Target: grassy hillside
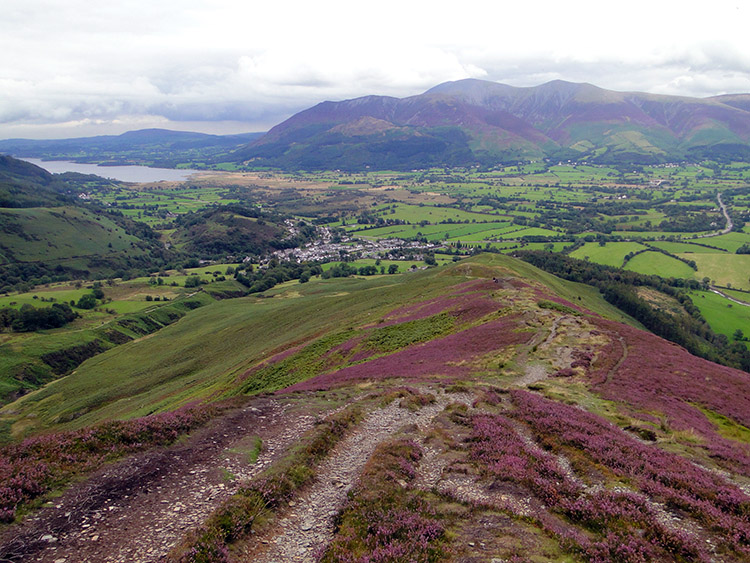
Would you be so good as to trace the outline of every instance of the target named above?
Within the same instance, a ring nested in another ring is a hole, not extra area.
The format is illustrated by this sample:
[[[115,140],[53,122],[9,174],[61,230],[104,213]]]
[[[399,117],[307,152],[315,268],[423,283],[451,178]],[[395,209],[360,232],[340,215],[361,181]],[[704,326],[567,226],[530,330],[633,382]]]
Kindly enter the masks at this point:
[[[63,421],[78,427],[104,419],[138,416],[161,410],[172,409],[191,400],[235,394],[248,383],[240,376],[270,357],[324,336],[333,338],[378,321],[395,309],[441,297],[457,284],[471,280],[490,280],[494,277],[524,278],[549,288],[563,298],[613,319],[628,321],[627,317],[602,300],[594,288],[560,280],[525,263],[500,255],[485,255],[446,267],[396,276],[379,276],[363,279],[314,280],[306,284],[290,282],[259,296],[220,301],[191,312],[178,322],[145,339],[130,342],[87,361],[72,374],[20,399],[2,410],[5,420],[13,423],[14,433],[55,425]],[[253,387],[253,392],[272,391],[298,380],[271,380]],[[308,376],[317,375],[318,371],[311,371]]]
[[[0,210],[0,231],[2,235],[0,242],[0,253],[3,257],[0,263],[41,261],[48,262],[59,262],[71,259],[83,259],[94,256],[121,255],[139,256],[144,253],[139,244],[142,240],[130,234],[105,215],[97,215],[84,208],[71,207],[8,209]],[[80,260],[80,264],[86,263]]]
[[[674,562],[746,561],[750,546],[745,485],[750,474],[750,407],[746,373],[689,355],[684,349],[630,324],[591,288],[563,281],[504,255],[480,255],[452,264],[410,274],[288,283],[260,295],[206,304],[152,335],[126,343],[87,361],[74,373],[1,409],[2,425],[17,436],[46,430],[37,436],[0,448],[0,472],[15,479],[1,490],[0,507],[6,523],[48,499],[56,486],[128,451],[142,453],[100,471],[0,537],[0,557],[73,554],[94,560],[150,548],[157,529],[170,526],[170,536],[156,547],[167,560],[277,561],[294,559],[289,549],[332,563],[362,559],[436,561],[453,558],[471,560]],[[129,419],[85,428],[109,418]],[[60,538],[51,546],[42,531]],[[185,532],[186,519],[200,524]],[[210,418],[205,428],[185,435]]]
[[[42,169],[32,164],[6,156],[0,154],[0,208],[11,207],[59,206],[73,199],[64,193],[68,187],[65,182]]]

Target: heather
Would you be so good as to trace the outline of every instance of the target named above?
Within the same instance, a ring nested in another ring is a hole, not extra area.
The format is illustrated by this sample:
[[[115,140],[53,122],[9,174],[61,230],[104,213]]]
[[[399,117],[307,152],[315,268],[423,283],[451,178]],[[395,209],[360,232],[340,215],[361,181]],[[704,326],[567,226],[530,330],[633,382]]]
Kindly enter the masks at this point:
[[[443,296],[395,309],[385,316],[385,324],[402,323],[424,319],[448,312],[458,317],[463,321],[468,322],[478,319],[498,309],[496,302],[486,297],[486,293],[497,289],[497,285],[482,279],[477,279],[456,285],[451,293]]]
[[[527,342],[533,334],[529,332],[518,331],[518,320],[514,317],[502,317],[452,334],[423,343],[411,346],[389,355],[381,356],[366,362],[321,375],[289,387],[286,391],[327,389],[334,385],[357,380],[380,379],[391,377],[401,377],[411,379],[421,379],[428,376],[436,376],[464,377],[487,369],[476,363],[479,358],[502,349]]]
[[[320,558],[323,563],[350,563],[429,562],[441,560],[445,555],[445,530],[440,518],[423,492],[413,489],[410,485],[417,475],[417,465],[422,456],[422,451],[419,445],[410,440],[401,438],[380,444],[368,462],[342,511],[337,524],[336,536]]]
[[[554,456],[523,440],[511,421],[502,415],[476,415],[471,419],[472,431],[469,444],[471,457],[483,466],[486,476],[494,480],[493,488],[501,488],[504,481],[526,488],[543,505],[537,505],[537,510],[548,510],[565,518],[560,520],[542,512],[538,517],[538,523],[550,533],[558,537],[562,545],[591,561],[610,561],[635,562],[685,558],[707,560],[697,543],[682,534],[669,530],[659,521],[654,512],[640,496],[629,492],[589,488],[562,467]],[[566,521],[576,526],[566,525]]]
[[[181,435],[210,419],[216,412],[216,408],[203,406],[188,406],[173,412],[163,413],[126,421],[112,421],[81,430],[40,435],[0,448],[0,521],[9,522],[14,519],[17,509],[30,501],[54,488],[64,485],[74,476],[96,469],[104,462],[151,447],[171,444]]]
[[[750,497],[719,475],[708,471],[678,455],[666,452],[654,445],[643,444],[597,416],[577,408],[547,400],[528,392],[518,390],[511,393],[512,399],[517,408],[514,415],[528,425],[545,448],[561,451],[571,450],[579,460],[582,455],[596,466],[604,467],[625,481],[635,485],[646,494],[665,503],[667,507],[684,511],[704,526],[721,537],[723,548],[744,556],[750,556]]]
[[[605,398],[626,402],[642,410],[664,414],[669,427],[679,430],[688,430],[697,432],[706,438],[704,447],[715,460],[728,468],[750,475],[750,448],[747,444],[724,438],[717,433],[717,427],[696,405],[702,406],[745,426],[750,426],[750,396],[747,392],[750,377],[746,373],[692,356],[683,349],[653,335],[598,318],[596,323],[611,334],[611,344],[600,352],[594,369],[589,376],[595,390]],[[615,334],[620,334],[628,353],[618,366],[618,362],[623,356],[622,344],[616,342]]]

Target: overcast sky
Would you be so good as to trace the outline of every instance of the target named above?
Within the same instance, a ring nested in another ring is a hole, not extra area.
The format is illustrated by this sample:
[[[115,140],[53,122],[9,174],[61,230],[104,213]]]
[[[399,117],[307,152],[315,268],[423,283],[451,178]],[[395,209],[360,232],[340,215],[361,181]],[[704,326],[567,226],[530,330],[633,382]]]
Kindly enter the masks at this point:
[[[715,0],[708,2],[658,0],[618,2],[545,0],[510,3],[494,0],[412,1],[242,0],[3,0],[0,21],[0,137],[52,138],[110,134],[151,127],[222,133],[264,131],[301,109],[325,100],[340,100],[371,94],[401,97],[418,94],[441,82],[473,77],[520,86],[532,86],[556,79],[592,83],[605,88],[696,96],[750,92],[750,10],[746,2]]]

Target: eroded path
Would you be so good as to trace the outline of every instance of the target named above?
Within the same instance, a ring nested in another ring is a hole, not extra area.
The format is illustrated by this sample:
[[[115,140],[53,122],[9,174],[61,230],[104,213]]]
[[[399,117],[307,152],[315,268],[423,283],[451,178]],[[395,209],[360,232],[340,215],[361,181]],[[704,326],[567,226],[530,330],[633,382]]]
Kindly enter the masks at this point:
[[[470,403],[470,394],[438,394],[436,402],[414,411],[399,407],[397,400],[384,408],[374,410],[334,450],[317,468],[318,481],[297,499],[273,529],[256,538],[241,560],[260,563],[285,562],[314,562],[316,554],[330,542],[333,536],[333,518],[344,503],[347,493],[355,483],[365,464],[377,445],[405,427],[415,426],[412,431],[416,436],[418,430],[424,430],[449,402]]]
[[[243,480],[250,478],[274,461],[314,423],[314,416],[304,412],[292,412],[276,399],[257,399],[246,407],[219,418],[184,441],[169,448],[143,453],[103,468],[86,482],[72,487],[60,498],[5,534],[0,540],[0,561],[35,561],[55,563],[101,562],[108,561],[148,562],[160,560],[188,529],[200,523],[226,498],[233,494]],[[262,449],[255,463],[249,463],[248,456],[257,437],[262,440]]]

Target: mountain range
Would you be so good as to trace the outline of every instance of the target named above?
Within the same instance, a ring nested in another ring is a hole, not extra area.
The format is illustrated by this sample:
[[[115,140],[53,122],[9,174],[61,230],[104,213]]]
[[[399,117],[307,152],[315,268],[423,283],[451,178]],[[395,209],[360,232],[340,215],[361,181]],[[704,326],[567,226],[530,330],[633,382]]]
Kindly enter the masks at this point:
[[[654,163],[687,159],[726,159],[750,157],[750,93],[702,98],[611,91],[589,84],[557,80],[534,87],[518,87],[472,79],[440,84],[420,95],[404,98],[370,96],[338,102],[324,102],[297,114],[271,129],[267,134],[233,154],[249,164],[291,168],[381,169],[498,163],[542,159],[572,159],[606,163]]]

